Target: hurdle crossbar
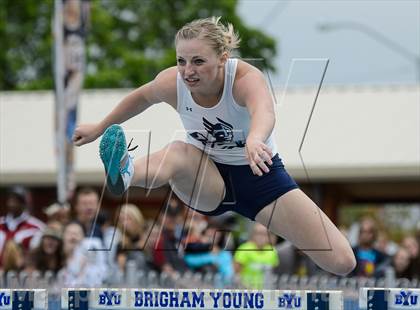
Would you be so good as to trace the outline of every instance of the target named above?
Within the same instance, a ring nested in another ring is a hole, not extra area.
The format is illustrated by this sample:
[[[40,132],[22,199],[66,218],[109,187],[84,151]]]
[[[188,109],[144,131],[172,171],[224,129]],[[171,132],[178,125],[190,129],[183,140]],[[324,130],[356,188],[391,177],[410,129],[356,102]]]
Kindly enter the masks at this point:
[[[44,289],[26,289],[28,290],[20,289],[0,289],[0,310],[43,310],[47,309],[47,291]]]
[[[117,309],[228,309],[291,309],[318,310],[343,310],[343,297],[341,291],[272,290],[241,290],[207,289],[198,290],[186,289],[112,289],[108,288],[100,289],[62,289],[61,308],[67,310],[86,310]]]
[[[359,294],[359,310],[397,310],[401,309],[420,310],[420,289],[400,288],[361,288]]]

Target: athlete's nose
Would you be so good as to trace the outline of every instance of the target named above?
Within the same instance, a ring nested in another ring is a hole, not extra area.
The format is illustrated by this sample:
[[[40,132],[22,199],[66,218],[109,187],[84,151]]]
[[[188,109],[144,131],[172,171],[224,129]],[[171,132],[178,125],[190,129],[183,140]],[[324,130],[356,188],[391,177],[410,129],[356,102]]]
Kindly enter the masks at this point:
[[[188,63],[187,63],[185,67],[185,75],[186,77],[190,77],[193,76],[194,72],[194,69],[192,64]]]

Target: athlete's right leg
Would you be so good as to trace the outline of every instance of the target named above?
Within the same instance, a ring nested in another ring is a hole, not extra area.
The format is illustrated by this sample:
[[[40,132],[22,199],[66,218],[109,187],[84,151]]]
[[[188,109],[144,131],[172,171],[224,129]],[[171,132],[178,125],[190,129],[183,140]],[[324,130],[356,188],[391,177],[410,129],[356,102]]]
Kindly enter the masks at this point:
[[[134,175],[131,181],[131,186],[139,186],[145,188],[156,188],[164,185],[169,184],[177,196],[185,203],[191,207],[204,211],[213,211],[220,203],[224,197],[224,182],[217,168],[212,160],[202,151],[190,144],[179,141],[174,141],[161,150],[139,159],[134,164]]]
[[[179,141],[172,142],[163,149],[148,156],[141,158],[134,163],[128,153],[125,135],[120,125],[111,125],[104,133],[100,143],[100,156],[105,166],[108,190],[117,195],[123,194],[129,186],[138,186],[146,188],[154,188],[169,184],[180,199],[192,208],[204,211],[213,211],[224,198],[224,182],[214,162],[202,151],[192,145]]]

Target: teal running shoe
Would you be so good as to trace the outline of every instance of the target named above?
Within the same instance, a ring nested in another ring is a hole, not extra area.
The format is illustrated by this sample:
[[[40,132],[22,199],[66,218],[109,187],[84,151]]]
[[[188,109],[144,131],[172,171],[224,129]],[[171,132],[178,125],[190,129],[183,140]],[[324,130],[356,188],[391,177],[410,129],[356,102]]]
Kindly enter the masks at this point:
[[[131,151],[137,148],[137,146],[131,149],[130,150],[131,141],[127,148],[125,135],[121,126],[114,124],[106,129],[100,142],[99,151],[100,157],[105,167],[107,188],[115,195],[122,195],[127,190],[130,185],[132,177],[134,173],[133,157],[128,154],[128,151]]]

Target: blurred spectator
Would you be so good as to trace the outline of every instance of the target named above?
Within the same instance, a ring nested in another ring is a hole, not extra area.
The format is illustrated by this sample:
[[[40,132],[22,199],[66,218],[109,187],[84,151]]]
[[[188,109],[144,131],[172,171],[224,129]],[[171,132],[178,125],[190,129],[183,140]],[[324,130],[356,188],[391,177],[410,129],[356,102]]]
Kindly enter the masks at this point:
[[[159,247],[160,234],[162,229],[159,222],[152,221],[148,220],[145,225],[145,235],[146,235],[144,247],[144,252],[146,259],[150,264],[151,269],[152,267],[156,271],[160,271],[160,267],[163,266],[164,260],[164,255],[157,255],[162,253],[155,250]]]
[[[186,222],[187,218],[188,215],[194,213],[189,210],[184,205],[181,200],[180,200],[174,195],[172,195],[169,200],[167,206],[167,212],[168,212],[173,215],[173,220],[175,224],[174,231],[175,238],[180,241],[183,237],[184,231],[184,226]],[[198,220],[197,223],[199,222]]]
[[[394,256],[398,250],[398,248],[399,248],[397,244],[391,240],[390,240],[387,232],[383,230],[382,230],[378,232],[378,234],[377,239],[375,244],[375,248],[381,252],[382,252],[389,256]]]
[[[401,247],[392,258],[392,266],[394,269],[396,278],[403,278],[412,279],[412,274],[411,276],[409,268],[410,266],[410,253],[405,248]]]
[[[311,276],[317,274],[322,273],[322,270],[316,266],[316,264],[306,255],[300,251],[289,241],[286,240],[275,246],[280,261],[279,265],[275,269],[276,274],[282,274],[302,276]]]
[[[70,206],[67,204],[61,205],[58,203],[53,203],[47,207],[43,210],[44,212],[47,216],[47,222],[54,221],[60,222],[63,227],[70,221]]]
[[[58,282],[64,287],[93,287],[102,285],[107,276],[106,256],[102,250],[102,244],[98,238],[85,238],[84,230],[80,223],[76,222],[71,222],[65,226],[63,233],[63,238],[64,266],[60,271],[58,277]]]
[[[56,273],[63,267],[63,263],[62,232],[61,227],[58,228],[52,225],[44,230],[42,238],[39,246],[30,252],[28,261],[28,265],[25,271],[32,271],[36,270],[41,272],[43,275],[46,271],[50,271]]]
[[[0,218],[0,262],[2,261],[3,249],[8,240],[13,240],[22,247],[24,254],[31,249],[35,248],[39,244],[42,234],[42,230],[45,225],[39,220],[28,213],[28,204],[27,206],[28,192],[23,187],[17,186],[9,190],[6,202],[7,213],[6,216]]]
[[[81,224],[87,237],[96,237],[102,240],[102,233],[100,225],[97,223],[95,223],[95,218],[98,212],[99,208],[99,196],[96,190],[92,188],[85,187],[78,190],[75,197],[75,204],[74,208],[75,210],[76,220],[81,223]]]
[[[195,271],[208,272],[216,273],[220,275],[220,283],[215,283],[215,287],[223,287],[230,284],[234,273],[233,264],[233,260],[231,252],[224,250],[225,246],[225,233],[213,225],[209,225],[205,230],[201,236],[200,241],[193,244],[186,244],[184,259],[188,266]]]
[[[115,271],[118,269],[116,261],[116,256],[118,243],[120,239],[120,231],[114,226],[114,222],[112,220],[109,211],[102,207],[99,211],[97,218],[97,223],[101,230],[103,238],[102,242],[107,258],[107,262],[108,266],[114,270],[111,271]]]
[[[358,245],[353,249],[357,262],[356,268],[352,271],[351,276],[370,277],[383,277],[386,266],[389,265],[389,259],[386,254],[374,248],[374,245],[377,239],[378,232],[376,224],[372,218],[367,217],[362,219],[360,223]]]
[[[119,217],[118,226],[120,233],[120,240],[117,247],[117,260],[120,270],[125,271],[127,262],[131,261],[135,262],[136,268],[144,270],[147,269],[146,257],[143,250],[146,237],[144,233],[144,219],[140,210],[134,204],[123,204]]]
[[[188,218],[186,232],[182,237],[182,243],[186,249],[185,250],[189,252],[203,252],[203,246],[205,251],[210,251],[208,243],[203,244],[203,233],[207,227],[208,223],[205,215],[199,213],[191,210],[188,214],[189,220]]]
[[[4,272],[13,271],[21,271],[25,266],[25,261],[24,252],[22,246],[13,240],[11,239],[6,242],[6,243],[4,247],[4,251],[3,256],[1,261],[2,265],[2,269]]]
[[[156,245],[153,251],[153,265],[157,270],[168,273],[169,275],[173,275],[177,272],[183,272],[187,270],[187,267],[183,259],[183,250],[180,244],[181,240],[178,238],[176,233],[179,226],[177,222],[177,217],[179,217],[179,213],[184,211],[182,209],[176,208],[168,207],[164,217],[163,222],[160,226],[160,235]]]
[[[255,223],[253,227],[251,235],[248,241],[240,245],[237,249],[234,256],[235,268],[236,272],[240,273],[242,284],[249,288],[257,288],[259,289],[263,287],[264,283],[265,274],[271,272],[273,268],[277,266],[279,262],[277,254],[270,241],[268,231],[265,226],[258,223]]]
[[[413,236],[409,235],[404,238],[402,242],[402,247],[404,247],[408,252],[410,256],[409,275],[410,273],[411,278],[415,278],[420,279],[420,251],[419,240]]]

